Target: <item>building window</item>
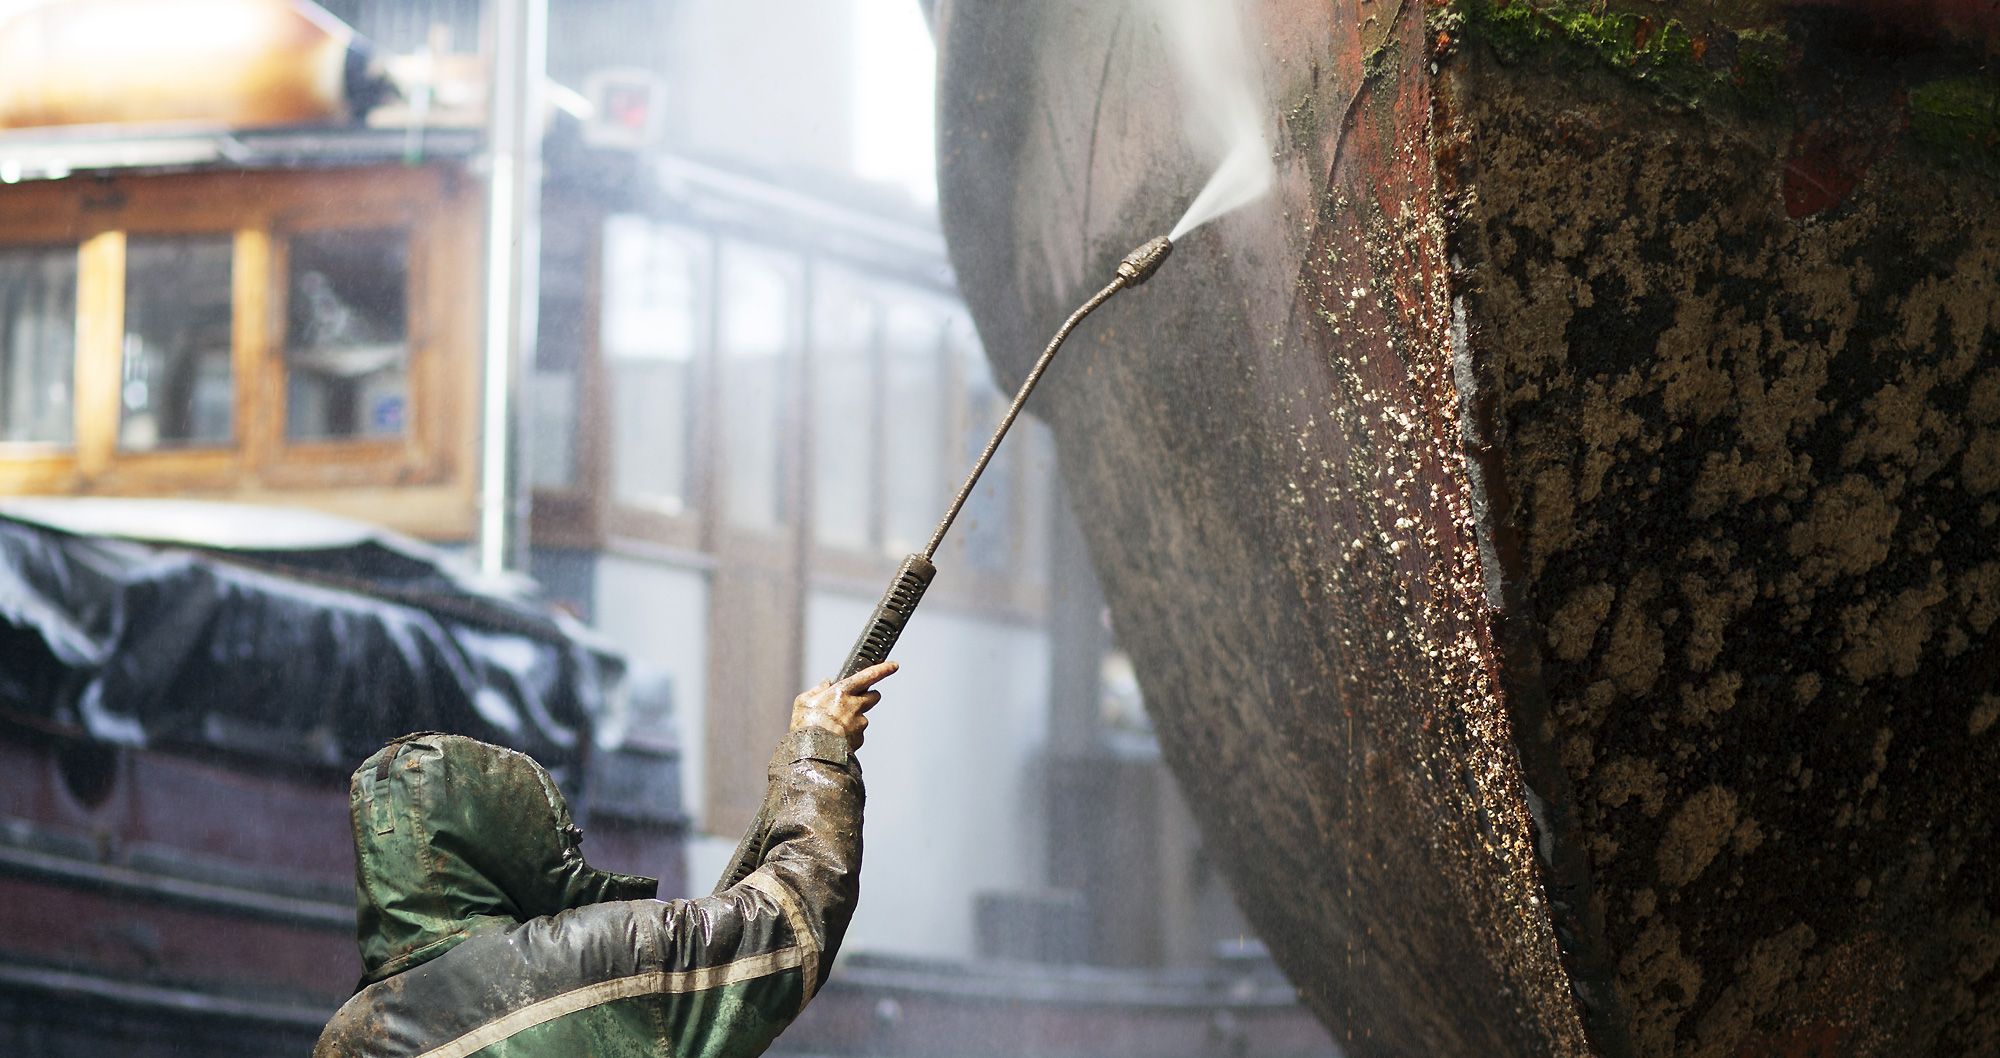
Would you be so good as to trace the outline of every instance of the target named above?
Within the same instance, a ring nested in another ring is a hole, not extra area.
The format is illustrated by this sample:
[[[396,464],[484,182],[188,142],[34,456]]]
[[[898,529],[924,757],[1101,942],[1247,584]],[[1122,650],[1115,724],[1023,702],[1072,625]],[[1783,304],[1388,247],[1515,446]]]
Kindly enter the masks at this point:
[[[874,537],[876,434],[876,368],[877,310],[856,282],[843,274],[826,269],[816,281],[812,356],[814,531],[820,545],[854,551],[868,550]]]
[[[888,306],[883,325],[884,415],[884,550],[894,558],[921,548],[942,514],[942,483],[948,404],[943,397],[941,317],[929,304],[905,301]]]
[[[793,272],[781,257],[734,246],[722,261],[719,360],[726,508],[729,523],[738,528],[765,531],[781,529],[788,511],[785,499],[785,432],[788,416],[787,362],[794,331]]]
[[[0,248],[0,442],[74,443],[72,386],[74,377],[78,251],[74,245],[38,248]]]
[[[572,488],[576,482],[576,372],[535,369],[528,376],[528,387],[522,396],[528,420],[528,484],[534,488]]]
[[[232,439],[234,398],[232,363],[233,289],[232,285],[233,235],[130,237],[126,244],[123,356],[120,392],[119,448],[128,451],[147,451],[162,447],[228,445]]]
[[[395,227],[299,232],[288,239],[286,303],[286,438],[294,441],[394,437],[404,433],[409,399],[408,282],[408,233]]]
[[[612,421],[612,491],[617,503],[666,515],[680,515],[690,507],[691,462],[696,402],[695,369],[699,338],[701,272],[708,254],[705,237],[691,231],[653,224],[642,217],[623,215],[607,218],[604,226],[601,335],[607,365]]]
[[[577,389],[575,372],[570,370],[544,370],[539,367],[529,375],[523,396],[529,436],[528,475],[531,487],[538,490],[568,489],[576,484],[576,460],[575,441]]]

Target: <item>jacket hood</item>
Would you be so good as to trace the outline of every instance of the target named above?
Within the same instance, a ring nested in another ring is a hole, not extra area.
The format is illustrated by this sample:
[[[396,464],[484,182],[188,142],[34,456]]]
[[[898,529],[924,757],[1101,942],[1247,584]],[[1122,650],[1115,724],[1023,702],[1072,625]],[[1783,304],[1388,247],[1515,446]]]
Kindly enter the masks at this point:
[[[602,871],[586,865],[579,847],[582,837],[558,788],[542,766],[524,754],[462,736],[425,733],[399,737],[365,761],[351,779],[350,808],[357,863],[357,930],[366,986],[441,955],[483,927],[528,920],[596,902],[654,897],[657,880]]]

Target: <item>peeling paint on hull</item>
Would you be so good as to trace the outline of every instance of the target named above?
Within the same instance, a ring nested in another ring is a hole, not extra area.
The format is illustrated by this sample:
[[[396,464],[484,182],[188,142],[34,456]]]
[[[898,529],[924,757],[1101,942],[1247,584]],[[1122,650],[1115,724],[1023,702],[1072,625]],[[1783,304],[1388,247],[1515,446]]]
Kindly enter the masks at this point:
[[[1650,80],[1562,40],[1540,51],[1484,35],[1466,10],[1372,1],[1325,6],[1272,1],[1253,7],[1281,179],[1272,200],[1191,235],[1156,279],[1101,309],[1037,393],[1035,411],[1051,421],[1120,636],[1131,649],[1168,758],[1245,910],[1341,1045],[1359,1055],[1690,1055],[1982,1053],[2000,1045],[1995,783],[2000,723],[2000,186],[1982,155],[1979,9],[1915,44],[1836,11],[1726,7],[1686,37],[1701,77]],[[1158,35],[1127,6],[939,4],[942,207],[957,269],[997,369],[1017,378],[1051,328],[1133,244],[1166,228],[1206,174],[1184,147]],[[1763,95],[1739,90],[1746,34],[1785,40]],[[1657,27],[1689,16],[1673,1],[1642,6]],[[1954,131],[1927,139],[1927,89]]]

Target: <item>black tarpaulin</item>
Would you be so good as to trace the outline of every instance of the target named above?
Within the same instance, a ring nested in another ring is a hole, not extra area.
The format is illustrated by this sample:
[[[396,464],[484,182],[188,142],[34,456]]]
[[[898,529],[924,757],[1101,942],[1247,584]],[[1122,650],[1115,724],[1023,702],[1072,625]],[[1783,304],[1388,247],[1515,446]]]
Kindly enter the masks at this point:
[[[624,663],[580,625],[535,604],[525,582],[482,584],[443,552],[365,525],[306,512],[178,501],[13,501],[0,510],[0,709],[122,744],[204,746],[299,763],[347,768],[396,735],[425,729],[464,734],[529,752],[571,786],[586,752],[592,722],[623,678]]]

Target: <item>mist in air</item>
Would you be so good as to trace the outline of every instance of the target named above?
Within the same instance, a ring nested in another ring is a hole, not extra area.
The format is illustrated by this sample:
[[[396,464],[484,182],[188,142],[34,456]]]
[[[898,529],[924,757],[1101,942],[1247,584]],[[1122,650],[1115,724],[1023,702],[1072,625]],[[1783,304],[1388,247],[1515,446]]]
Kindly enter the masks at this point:
[[[1242,31],[1242,12],[1235,0],[1152,0],[1151,5],[1170,52],[1180,84],[1188,135],[1198,150],[1220,161],[1212,176],[1168,236],[1175,241],[1200,225],[1258,199],[1268,192],[1275,177],[1261,117],[1265,109],[1263,95]]]

